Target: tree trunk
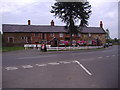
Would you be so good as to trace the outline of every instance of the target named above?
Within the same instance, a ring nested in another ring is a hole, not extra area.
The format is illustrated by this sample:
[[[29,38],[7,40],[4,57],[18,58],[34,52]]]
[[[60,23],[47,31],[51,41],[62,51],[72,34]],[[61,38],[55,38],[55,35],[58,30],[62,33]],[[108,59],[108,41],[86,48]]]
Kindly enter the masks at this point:
[[[70,33],[70,46],[72,46],[72,33]]]

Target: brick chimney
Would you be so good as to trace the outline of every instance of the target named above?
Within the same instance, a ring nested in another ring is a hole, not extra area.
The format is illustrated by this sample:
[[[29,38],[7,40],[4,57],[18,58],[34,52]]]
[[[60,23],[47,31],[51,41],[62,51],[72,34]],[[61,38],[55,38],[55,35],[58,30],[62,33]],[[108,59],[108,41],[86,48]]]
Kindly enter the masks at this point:
[[[51,24],[51,26],[54,26],[54,21],[52,19]]]
[[[103,28],[103,24],[101,20],[100,23],[100,27]]]
[[[28,21],[28,25],[31,25],[31,21],[29,19]]]

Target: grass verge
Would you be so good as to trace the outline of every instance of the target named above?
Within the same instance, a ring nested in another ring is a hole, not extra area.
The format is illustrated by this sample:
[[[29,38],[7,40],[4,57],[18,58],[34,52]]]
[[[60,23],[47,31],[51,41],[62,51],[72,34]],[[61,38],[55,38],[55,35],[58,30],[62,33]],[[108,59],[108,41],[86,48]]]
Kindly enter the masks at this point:
[[[2,52],[6,52],[11,51],[21,50],[25,48],[23,47],[18,47],[14,46],[16,47],[2,47]]]

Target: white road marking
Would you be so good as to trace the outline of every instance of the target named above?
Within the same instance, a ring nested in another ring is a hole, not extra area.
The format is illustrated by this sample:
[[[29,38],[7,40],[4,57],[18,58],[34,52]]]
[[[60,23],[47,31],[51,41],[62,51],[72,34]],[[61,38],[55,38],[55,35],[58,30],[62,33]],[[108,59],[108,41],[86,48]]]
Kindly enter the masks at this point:
[[[105,57],[109,57],[111,56],[107,56]]]
[[[59,61],[60,63],[67,64],[71,63],[72,62],[64,61]]]
[[[114,56],[116,55],[111,55]]]
[[[40,67],[43,66],[47,66],[47,64],[35,64],[35,65]]]
[[[92,75],[80,62],[76,60],[77,61],[72,61],[75,62],[79,65],[90,75]]]
[[[40,55],[42,56],[38,56],[26,57],[22,57],[17,59],[29,59],[42,58],[48,58],[56,56],[57,55]]]
[[[26,68],[33,68],[33,66],[29,65],[24,65],[21,67]]]
[[[9,70],[15,70],[19,68],[15,67],[7,67],[4,69]]]
[[[52,62],[47,64],[53,65],[57,65],[61,64],[56,62]]]
[[[100,59],[104,57],[98,57]]]

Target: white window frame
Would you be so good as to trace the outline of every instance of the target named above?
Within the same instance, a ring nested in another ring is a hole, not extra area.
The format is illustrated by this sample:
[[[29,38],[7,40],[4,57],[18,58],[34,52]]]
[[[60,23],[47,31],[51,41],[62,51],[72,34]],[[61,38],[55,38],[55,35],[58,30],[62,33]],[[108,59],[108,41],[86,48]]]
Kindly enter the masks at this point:
[[[59,37],[64,37],[64,34],[63,33],[59,33]]]
[[[75,36],[75,34],[72,34],[72,36]]]
[[[21,40],[26,40],[27,37],[21,37]]]
[[[25,38],[26,37],[21,37],[21,40],[24,40]]]
[[[93,35],[90,33],[87,35],[90,37]]]

